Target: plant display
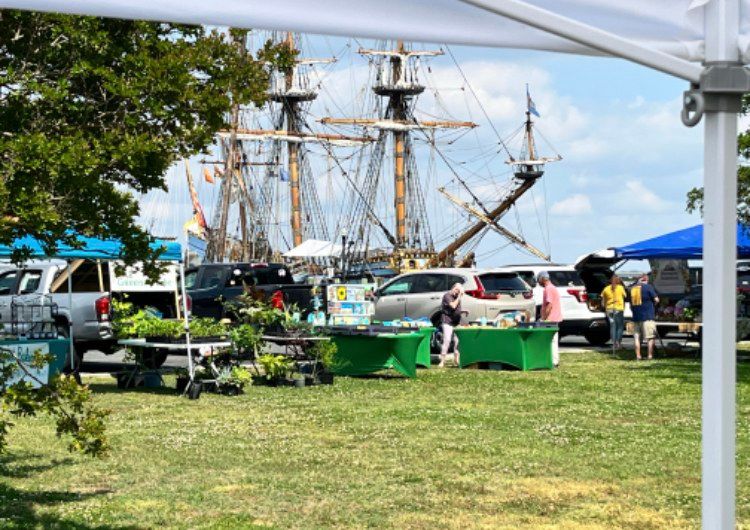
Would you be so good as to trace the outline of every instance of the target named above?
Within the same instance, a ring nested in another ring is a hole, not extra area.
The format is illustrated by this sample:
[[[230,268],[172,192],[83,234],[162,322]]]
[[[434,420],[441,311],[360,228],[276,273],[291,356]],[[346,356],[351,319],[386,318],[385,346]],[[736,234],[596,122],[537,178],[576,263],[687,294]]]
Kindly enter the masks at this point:
[[[234,300],[225,304],[225,308],[228,314],[232,315],[234,320],[244,323],[254,325],[261,329],[265,329],[272,328],[280,324],[286,319],[283,311],[273,308],[265,302],[257,299],[249,293],[245,293]]]
[[[113,329],[118,338],[134,338],[157,337],[178,338],[183,332],[183,323],[178,320],[169,320],[163,319],[147,308],[136,310],[132,303],[124,301],[113,300]]]
[[[182,321],[162,319],[152,316],[139,321],[136,326],[137,332],[137,336],[142,337],[154,337],[177,338],[183,334],[184,330],[184,325]]]
[[[331,341],[318,341],[308,351],[309,355],[315,359],[316,363],[316,372],[319,364],[324,369],[329,370],[335,366],[336,361],[337,345]]]
[[[227,326],[223,323],[214,319],[205,317],[201,317],[199,318],[195,318],[190,321],[190,329],[191,337],[197,338],[212,337],[221,337],[227,335]]]
[[[294,367],[294,361],[288,357],[283,355],[265,354],[258,357],[258,362],[263,369],[266,379],[271,380],[279,380],[287,377]]]
[[[230,337],[238,352],[243,353],[254,353],[262,348],[263,344],[261,332],[256,328],[249,324],[241,324],[230,331]]]

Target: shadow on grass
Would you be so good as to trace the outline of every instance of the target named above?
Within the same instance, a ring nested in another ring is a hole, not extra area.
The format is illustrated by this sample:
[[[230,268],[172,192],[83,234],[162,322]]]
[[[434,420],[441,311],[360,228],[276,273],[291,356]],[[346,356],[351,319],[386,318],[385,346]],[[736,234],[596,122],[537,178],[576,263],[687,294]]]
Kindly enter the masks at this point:
[[[133,526],[92,525],[61,518],[53,514],[38,513],[39,508],[46,506],[58,506],[64,503],[81,501],[94,496],[110,493],[110,489],[86,493],[77,493],[61,491],[31,491],[14,488],[7,484],[0,483],[0,528],[48,528],[72,530],[127,530],[137,528]],[[73,460],[67,458],[42,464],[34,464],[35,454],[26,453],[21,455],[15,454],[6,454],[0,457],[0,476],[8,478],[27,478],[59,466],[67,465]]]
[[[112,394],[125,394],[132,393],[145,394],[168,395],[177,396],[179,395],[173,386],[151,387],[141,387],[126,389],[119,389],[114,379],[111,383],[91,382],[87,384],[93,393]]]

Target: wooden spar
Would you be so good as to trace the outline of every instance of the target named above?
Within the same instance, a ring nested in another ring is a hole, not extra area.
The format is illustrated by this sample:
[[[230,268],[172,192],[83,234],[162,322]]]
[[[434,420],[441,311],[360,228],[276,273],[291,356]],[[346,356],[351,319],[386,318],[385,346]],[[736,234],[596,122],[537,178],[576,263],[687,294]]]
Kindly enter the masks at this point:
[[[406,243],[406,180],[404,168],[405,168],[405,147],[404,132],[396,132],[394,136],[394,173],[396,224],[396,233],[398,246],[401,247]]]
[[[351,136],[335,134],[311,134],[293,130],[285,129],[274,130],[272,129],[240,129],[237,130],[237,135],[245,139],[253,139],[254,136],[259,140],[267,138],[280,138],[287,139],[291,141],[296,139],[300,142],[329,141],[345,141],[355,143],[367,143],[372,142],[376,139],[366,136]],[[227,136],[231,134],[231,131],[222,130],[217,133],[221,136]],[[273,165],[269,163],[251,163],[257,165]]]
[[[526,117],[527,117],[525,126],[526,128],[527,143],[528,151],[528,159],[533,161],[536,157],[535,149],[532,131],[532,122],[530,116],[530,111],[526,111]]]
[[[292,238],[294,247],[301,245],[303,240],[301,213],[300,188],[299,163],[299,146],[295,143],[287,142],[290,187],[291,221]],[[286,115],[286,123],[288,131],[293,135],[298,135],[297,112],[298,106],[297,101],[289,97],[284,103],[284,111]],[[294,67],[284,69],[285,87],[288,94],[292,90],[294,78]],[[285,44],[289,50],[293,51],[295,46],[294,37],[291,32],[287,32]]]
[[[536,256],[545,261],[550,262],[550,256],[546,254],[531,244],[522,237],[516,234],[489,217],[466,202],[462,201],[445,190],[446,189],[442,187],[437,190],[444,195],[452,202],[479,219],[489,227],[514,243],[524,248]]]
[[[444,264],[448,258],[454,255],[459,248],[460,248],[487,226],[486,221],[480,221],[469,228],[451,243],[438,253],[435,260],[436,264]],[[519,187],[517,188],[494,209],[488,213],[486,217],[493,222],[508,210],[516,201],[521,196],[534,185],[537,179],[524,179]]]
[[[397,128],[400,126],[418,128],[474,128],[478,126],[476,123],[467,121],[420,121],[376,119],[366,118],[340,118],[324,117],[317,121],[324,124],[331,124],[371,126],[384,129],[393,128]]]

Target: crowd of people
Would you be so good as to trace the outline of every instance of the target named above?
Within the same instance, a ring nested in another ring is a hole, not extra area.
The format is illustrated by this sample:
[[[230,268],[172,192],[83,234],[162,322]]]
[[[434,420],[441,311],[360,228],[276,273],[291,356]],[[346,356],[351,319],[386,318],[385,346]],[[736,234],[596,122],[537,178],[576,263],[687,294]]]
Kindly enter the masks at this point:
[[[601,292],[602,305],[610,325],[611,340],[614,348],[618,349],[622,347],[622,339],[625,327],[624,320],[625,303],[631,306],[636,359],[642,361],[641,344],[644,340],[647,345],[647,358],[652,360],[657,332],[655,320],[656,306],[660,301],[653,286],[649,284],[649,274],[643,274],[633,286],[626,290],[619,275],[613,274],[608,285]],[[462,316],[461,301],[464,293],[462,284],[456,283],[442,298],[441,320],[442,344],[439,367],[443,367],[449,352],[453,352],[454,362],[458,366],[460,357],[458,339],[454,332],[454,327],[459,325]],[[540,321],[558,324],[563,320],[560,296],[548,273],[543,271],[538,274],[537,280],[543,291]],[[558,332],[552,338],[552,354],[554,367],[559,365]]]

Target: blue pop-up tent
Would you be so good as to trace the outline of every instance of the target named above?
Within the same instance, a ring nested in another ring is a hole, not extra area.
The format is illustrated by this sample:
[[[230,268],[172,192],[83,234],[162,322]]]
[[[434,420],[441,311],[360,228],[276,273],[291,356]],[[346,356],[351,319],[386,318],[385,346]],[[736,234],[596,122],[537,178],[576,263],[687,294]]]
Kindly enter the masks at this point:
[[[40,241],[30,236],[16,239],[11,245],[0,245],[0,258],[9,258],[15,250],[24,250],[29,252],[31,258],[57,258],[67,260],[82,259],[119,260],[123,254],[123,246],[120,241],[112,239],[99,239],[77,235],[76,239],[81,243],[80,248],[58,242],[57,251],[51,254],[45,251]],[[152,249],[165,248],[157,259],[161,261],[181,261],[181,244],[172,241],[156,240],[150,245]]]
[[[614,257],[621,259],[703,259],[703,224],[694,226],[621,247],[613,247]],[[750,258],[750,227],[737,223],[737,258]]]

